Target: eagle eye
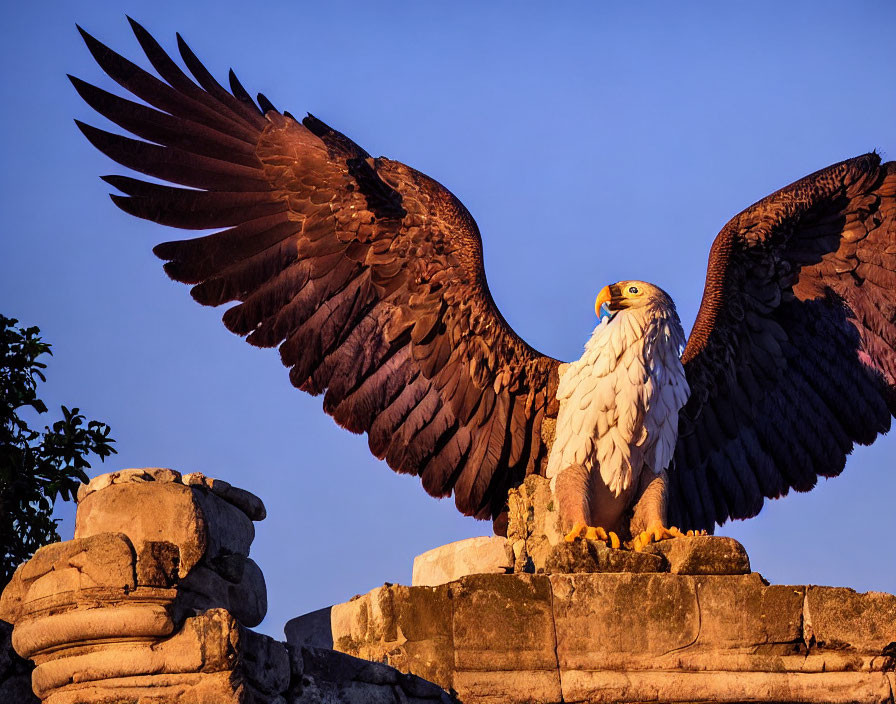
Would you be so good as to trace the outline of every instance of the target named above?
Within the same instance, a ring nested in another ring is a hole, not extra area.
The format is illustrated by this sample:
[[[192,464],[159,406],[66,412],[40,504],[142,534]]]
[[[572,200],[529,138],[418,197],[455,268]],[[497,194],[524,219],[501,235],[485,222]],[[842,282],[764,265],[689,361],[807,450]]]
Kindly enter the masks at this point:
[[[634,286],[630,286],[628,289],[628,293],[633,294],[637,294],[640,292],[639,291],[638,287]]]

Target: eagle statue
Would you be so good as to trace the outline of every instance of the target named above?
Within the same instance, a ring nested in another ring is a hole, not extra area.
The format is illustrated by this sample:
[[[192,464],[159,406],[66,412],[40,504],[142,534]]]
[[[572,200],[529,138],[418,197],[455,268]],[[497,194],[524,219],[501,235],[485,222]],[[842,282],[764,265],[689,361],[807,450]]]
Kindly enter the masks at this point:
[[[92,108],[134,136],[119,135],[78,122],[88,140],[111,159],[154,180],[118,175],[103,178],[120,193],[110,197],[125,212],[165,225],[213,234],[160,244],[154,250],[171,279],[192,285],[192,298],[209,307],[235,302],[222,316],[227,328],[257,347],[277,347],[294,387],[323,397],[323,409],[348,431],[367,434],[371,452],[397,472],[416,475],[429,495],[453,498],[461,513],[494,521],[497,533],[506,519],[507,493],[533,473],[549,478],[568,540],[581,536],[639,549],[654,541],[757,515],[766,499],[813,488],[819,476],[838,475],[855,443],[868,444],[888,430],[896,405],[896,164],[871,153],[827,167],[774,193],[738,214],[721,230],[710,250],[704,295],[691,335],[686,338],[671,298],[657,286],[634,279],[600,288],[595,304],[599,321],[579,360],[566,364],[534,350],[510,328],[488,292],[479,229],[465,207],[442,184],[399,162],[371,156],[353,141],[310,114],[300,120],[276,109],[262,93],[254,100],[230,71],[229,90],[217,82],[178,34],[183,70],[142,26],[130,23],[155,73],[142,69],[80,30],[94,59],[135,101],[70,77],[78,93]]]

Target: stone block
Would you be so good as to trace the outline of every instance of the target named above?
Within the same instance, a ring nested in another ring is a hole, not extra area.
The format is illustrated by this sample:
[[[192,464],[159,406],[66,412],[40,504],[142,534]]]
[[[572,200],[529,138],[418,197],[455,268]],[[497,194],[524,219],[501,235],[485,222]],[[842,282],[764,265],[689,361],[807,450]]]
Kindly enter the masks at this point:
[[[240,671],[249,679],[256,689],[270,695],[275,695],[286,691],[290,682],[290,658],[285,645],[265,635],[256,633],[247,629],[240,629]]]
[[[524,538],[533,535],[546,536],[550,544],[557,544],[562,540],[564,533],[560,524],[558,508],[555,504],[550,485],[550,480],[538,475],[529,475],[517,489],[511,490],[509,498],[508,533],[508,540],[512,540],[511,536]]]
[[[65,600],[62,595],[86,589],[103,589],[125,593],[135,588],[136,583],[133,547],[126,535],[118,533],[101,533],[90,537],[41,547],[30,560],[18,567],[0,597],[0,619],[13,623],[18,621],[27,602],[34,602],[42,599]]]
[[[399,674],[395,669],[379,663],[369,661],[327,649],[309,648],[301,648],[304,666],[303,671],[306,675],[312,675],[319,680],[334,682],[358,682],[379,685],[391,685],[397,683]]]
[[[157,674],[118,678],[112,681],[86,682],[77,682],[55,691],[44,700],[44,704],[285,704],[282,699],[258,696],[247,683],[234,680],[230,672],[210,673]]]
[[[896,596],[878,592],[859,593],[847,588],[808,586],[806,591],[805,615],[807,639],[821,647],[833,649],[846,649],[879,654],[889,647],[889,655],[894,655],[896,650]]]
[[[757,573],[737,576],[702,576],[693,578],[700,612],[700,635],[696,645],[702,648],[717,650],[745,648],[781,653],[794,652],[801,648],[805,652],[802,629],[803,609],[803,587],[767,586]],[[768,649],[774,645],[785,646],[779,649]]]
[[[391,704],[419,704],[424,702],[449,704],[456,701],[438,686],[413,675],[404,674],[384,664],[364,660],[331,650],[305,647],[297,650],[302,661],[301,670],[301,683],[292,694],[291,703],[300,704],[323,701],[327,702],[351,704],[358,702],[387,702]]]
[[[332,606],[331,623],[334,649],[361,658],[385,663],[403,672],[412,672],[445,688],[451,687],[451,674],[454,668],[452,619],[454,602],[447,586],[433,587],[410,587],[398,585],[386,585],[345,603]]]
[[[414,558],[413,567],[412,586],[436,586],[450,582],[470,574],[492,573],[503,574],[512,571],[513,563],[508,557],[507,540],[497,536],[482,536],[455,542],[432,549]]]
[[[113,533],[103,533],[84,539],[50,544],[39,549],[32,558],[17,571],[10,585],[3,610],[10,621],[17,622],[21,616],[22,610],[30,603],[46,599],[59,599],[62,594],[96,588],[104,588],[121,591],[122,595],[136,586],[135,571],[135,558],[131,544],[125,535]]]
[[[570,543],[564,540],[548,549],[543,565],[537,570],[549,574],[598,573],[606,572],[651,573],[664,572],[668,570],[668,563],[662,555],[645,552],[636,552],[625,549],[613,549],[599,541],[578,539]]]
[[[207,528],[209,541],[205,557],[210,560],[222,556],[234,554],[248,556],[255,536],[254,523],[244,511],[213,493],[195,488],[195,493],[203,514]]]
[[[195,491],[179,483],[150,481],[111,484],[88,494],[80,500],[76,517],[75,538],[83,538],[109,531],[125,533],[138,550],[145,542],[171,542],[180,549],[179,576],[184,577],[204,556],[209,543],[207,524]]]
[[[257,626],[263,619],[267,610],[266,589],[263,574],[255,562],[248,558],[242,558],[243,562],[241,581],[233,583],[203,563],[196,565],[186,577],[180,580],[177,604],[179,608],[199,611],[214,608],[225,608],[242,624],[249,627]]]
[[[875,651],[833,650],[814,645],[807,650],[804,640],[805,587],[768,586],[759,575],[686,575],[662,573],[587,573],[563,575],[471,575],[438,588],[387,586],[331,609],[331,621],[337,649],[352,648],[352,653],[398,666],[454,690],[467,703],[587,701],[591,702],[694,701],[745,702],[887,702],[893,645]],[[439,622],[450,621],[451,638],[442,637],[439,648],[432,648],[437,631],[417,631],[423,609],[415,612],[406,608],[415,601],[420,606],[449,605]],[[886,630],[894,622],[885,595],[855,595],[859,601],[844,607],[856,616],[865,611]],[[870,632],[870,626],[858,624],[857,634]],[[862,698],[850,699],[848,692],[862,693]]]
[[[553,591],[553,606],[557,644],[557,657],[561,671],[572,670],[612,670],[630,666],[634,661],[649,660],[686,647],[696,640],[700,631],[700,613],[693,578],[667,574],[604,574],[553,575],[549,578]]]
[[[174,586],[178,580],[178,573],[180,550],[174,543],[150,541],[142,545],[137,556],[136,577],[138,586],[145,586],[167,588]]]
[[[457,670],[495,671],[512,670],[556,670],[556,644],[552,614],[551,585],[547,577],[535,575],[471,575],[451,584],[451,593],[454,604],[453,627],[454,663]]]
[[[720,536],[694,536],[664,540],[647,547],[648,551],[665,557],[669,566],[669,571],[675,574],[698,575],[735,575],[748,574],[750,570],[750,563],[745,549],[739,542],[731,538]]]
[[[77,609],[60,613],[42,614],[22,619],[16,625],[13,635],[13,643],[17,652],[24,657],[31,658],[65,645],[90,643],[96,641],[159,638],[166,638],[174,632],[175,626],[164,604],[144,604],[136,605],[124,604],[102,608]]]
[[[243,579],[249,558],[238,554],[225,554],[204,561],[205,565],[229,582],[235,583],[240,583]]]
[[[562,673],[563,702],[588,702],[592,704],[617,704],[622,702],[717,703],[742,704],[746,702],[766,702],[778,704],[890,704],[893,700],[886,673],[836,672],[832,673],[734,672],[623,672],[570,671]]]
[[[292,619],[286,623],[284,630],[288,643],[296,648],[306,647],[333,649],[333,630],[331,624],[331,607],[327,607]]]
[[[508,496],[508,507],[507,540],[513,552],[514,558],[514,572],[535,572],[543,568],[546,560],[554,547],[563,541],[563,532],[560,525],[558,508],[553,498],[550,487],[550,481],[537,475],[531,475],[525,479],[524,483],[515,489],[511,490]]]
[[[133,588],[135,584],[134,566],[135,558],[133,547],[125,534],[111,532],[103,532],[84,539],[55,543],[40,548],[28,562],[23,565],[20,578],[26,583],[32,582],[54,571],[72,568],[84,573],[84,581],[90,586],[105,586],[125,588]]]
[[[448,695],[444,690],[433,683],[418,676],[411,674],[399,673],[398,680],[395,687],[401,691],[409,702],[438,701],[447,704],[451,702],[457,702],[455,698]]]
[[[147,628],[141,628],[137,609],[133,610],[128,619],[123,611],[111,626],[103,620],[103,614],[115,609],[104,608],[59,615],[59,627],[65,629],[65,618],[88,617],[94,611],[94,624],[104,624],[104,630],[93,630],[95,638],[90,638],[90,631],[72,626],[69,633],[57,637],[68,636],[72,649],[44,658],[37,658],[38,665],[34,672],[33,683],[35,693],[44,698],[75,683],[112,681],[113,691],[119,680],[160,674],[179,675],[226,672],[237,681],[243,677],[256,689],[269,692],[288,682],[289,664],[285,646],[241,628],[234,618],[223,609],[211,610],[185,620],[180,630],[167,636]],[[43,620],[47,626],[55,625],[52,616]],[[20,638],[18,624],[13,639]],[[49,630],[44,629],[45,640],[49,638]]]
[[[102,532],[114,531],[126,534],[138,549],[145,542],[172,542],[180,549],[179,574],[183,578],[203,557],[207,561],[233,554],[247,556],[255,533],[251,516],[264,516],[264,506],[257,497],[219,481],[197,474],[183,476],[170,469],[147,468],[124,470],[97,477],[79,491],[79,506],[76,519],[75,538],[87,537]]]
[[[185,485],[194,486],[203,486],[210,490],[213,494],[223,499],[240,510],[253,521],[262,521],[266,516],[266,509],[260,498],[245,490],[232,486],[227,482],[219,479],[211,478],[197,472],[183,475],[182,481]]]
[[[563,699],[560,674],[557,670],[528,670],[517,669],[508,671],[463,671],[456,674],[454,688],[461,702],[480,704],[504,704],[511,702],[522,704],[541,704],[549,702],[573,701]]]

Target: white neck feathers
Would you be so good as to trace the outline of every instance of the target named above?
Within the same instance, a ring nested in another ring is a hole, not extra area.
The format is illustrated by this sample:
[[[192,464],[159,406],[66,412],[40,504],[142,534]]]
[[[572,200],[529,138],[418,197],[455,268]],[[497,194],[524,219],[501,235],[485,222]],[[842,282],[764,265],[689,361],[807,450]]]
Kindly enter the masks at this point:
[[[616,496],[627,489],[645,465],[657,473],[665,468],[671,459],[677,436],[678,411],[687,399],[689,392],[680,360],[685,335],[673,309],[646,306],[619,312],[611,321],[604,320],[594,331],[581,358],[563,369],[556,396],[560,402],[555,440],[548,463],[547,474],[551,478],[571,464],[580,464],[589,469],[599,467],[601,478]]]

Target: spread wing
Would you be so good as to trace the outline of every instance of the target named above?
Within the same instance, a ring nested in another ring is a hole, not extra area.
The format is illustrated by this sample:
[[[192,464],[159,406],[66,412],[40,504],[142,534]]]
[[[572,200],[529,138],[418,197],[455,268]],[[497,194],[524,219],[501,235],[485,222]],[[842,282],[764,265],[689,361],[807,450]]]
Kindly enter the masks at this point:
[[[182,229],[224,229],[202,237],[162,244],[154,248],[172,279],[193,285],[192,295],[200,304],[214,306],[237,301],[222,317],[227,328],[258,347],[277,347],[295,387],[323,397],[324,410],[353,433],[368,432],[370,450],[396,471],[420,476],[424,489],[435,497],[453,494],[459,511],[485,519],[503,511],[508,489],[539,468],[547,452],[540,428],[555,394],[558,362],[533,350],[510,329],[490,296],[483,269],[481,241],[477,226],[463,205],[442,185],[403,164],[383,158],[374,159],[350,140],[310,115],[300,122],[277,110],[260,94],[256,105],[231,72],[231,92],[220,86],[178,36],[180,53],[193,78],[188,77],[143,28],[131,22],[138,40],[161,80],[128,61],[82,31],[90,52],[109,76],[144,103],[124,99],[72,77],[76,90],[95,110],[140,139],[132,139],[78,123],[91,143],[120,164],[185,189],[117,175],[104,179],[125,195],[112,195],[115,204],[132,215]]]
[[[692,395],[679,417],[679,435],[671,477],[670,520],[688,527],[710,529],[730,518],[747,518],[759,513],[765,498],[777,498],[792,489],[809,491],[819,476],[839,475],[854,444],[869,444],[889,429],[896,398],[896,162],[882,164],[875,153],[830,166],[771,195],[736,216],[724,227],[712,246],[702,304],[682,359]]]

